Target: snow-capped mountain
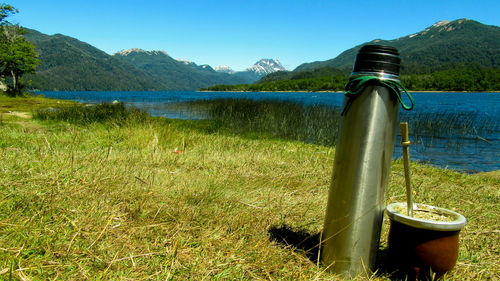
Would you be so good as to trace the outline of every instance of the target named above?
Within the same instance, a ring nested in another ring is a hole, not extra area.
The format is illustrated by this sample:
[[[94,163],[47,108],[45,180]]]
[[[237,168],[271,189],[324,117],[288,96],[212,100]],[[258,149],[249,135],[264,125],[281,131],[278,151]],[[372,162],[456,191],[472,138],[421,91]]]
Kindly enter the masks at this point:
[[[215,71],[223,73],[234,74],[235,72],[231,67],[224,65],[220,66],[218,66],[214,68]]]
[[[262,59],[257,62],[252,66],[248,68],[243,71],[235,72],[234,75],[243,79],[246,80],[246,83],[252,83],[260,79],[268,74],[275,72],[280,71],[286,70],[281,64],[278,60],[272,59]]]
[[[281,64],[278,60],[270,59],[262,59],[256,63],[251,67],[248,68],[244,71],[253,72],[259,75],[264,76],[270,73],[286,70]]]
[[[244,79],[245,83],[252,83],[256,81],[270,73],[278,71],[286,70],[281,64],[278,60],[272,59],[262,59],[257,62],[252,66],[247,68],[243,71],[239,71],[237,72],[228,66],[222,65],[224,66],[218,66],[214,68],[215,71],[221,73],[231,74],[241,79]]]

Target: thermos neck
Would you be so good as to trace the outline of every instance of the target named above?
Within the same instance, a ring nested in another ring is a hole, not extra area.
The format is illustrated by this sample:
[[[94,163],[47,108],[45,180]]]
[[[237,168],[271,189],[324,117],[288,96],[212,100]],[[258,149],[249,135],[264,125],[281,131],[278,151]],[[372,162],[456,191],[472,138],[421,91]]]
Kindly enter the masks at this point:
[[[381,72],[352,72],[349,77],[351,79],[364,76],[375,76],[379,78],[381,80],[390,80],[398,82],[400,82],[400,76],[392,74]]]

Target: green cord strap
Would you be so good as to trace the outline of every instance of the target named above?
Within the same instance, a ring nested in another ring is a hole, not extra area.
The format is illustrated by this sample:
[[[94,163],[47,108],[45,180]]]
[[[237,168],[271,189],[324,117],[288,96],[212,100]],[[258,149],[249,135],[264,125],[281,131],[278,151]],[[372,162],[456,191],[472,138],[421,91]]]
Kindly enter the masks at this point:
[[[393,80],[384,80],[379,77],[375,76],[360,76],[349,80],[345,87],[345,95],[353,98],[347,103],[347,104],[342,113],[343,116],[347,111],[351,104],[353,99],[363,92],[363,91],[367,85],[380,85],[385,86],[392,90],[396,95],[403,108],[406,110],[412,110],[414,106],[414,100],[410,94],[400,82]],[[409,99],[411,103],[409,106],[405,104],[402,98],[402,93],[405,93]]]

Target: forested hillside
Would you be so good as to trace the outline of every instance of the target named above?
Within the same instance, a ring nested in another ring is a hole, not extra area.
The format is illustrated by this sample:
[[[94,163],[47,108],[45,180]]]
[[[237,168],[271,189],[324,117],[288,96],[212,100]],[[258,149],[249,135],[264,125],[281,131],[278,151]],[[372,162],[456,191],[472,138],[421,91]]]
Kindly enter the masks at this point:
[[[194,63],[176,60],[159,51],[138,51],[131,52],[126,55],[116,54],[112,56],[86,43],[74,38],[60,34],[47,35],[31,29],[27,29],[26,39],[35,45],[41,63],[36,70],[36,74],[26,75],[26,80],[31,80],[31,89],[50,90],[63,90],[67,91],[80,90],[148,91],[161,90],[192,90],[216,84],[225,83],[231,84],[242,83],[247,81],[236,76],[217,72],[207,65],[198,66]]]
[[[384,40],[378,39],[370,41],[345,51],[335,58],[326,61],[301,64],[295,71],[308,71],[327,66],[349,71],[351,71],[355,56],[361,47],[368,44],[376,44],[393,46],[398,49],[402,59],[402,74],[427,73],[438,67],[452,63],[459,64],[477,64],[484,67],[500,68],[500,27],[485,25],[473,20],[463,19],[450,22],[444,21],[439,22],[420,32],[406,36],[393,40]]]
[[[36,75],[26,75],[26,79],[32,79],[32,89],[55,90],[159,90],[163,87],[146,73],[139,69],[132,67],[128,64],[84,42],[82,42],[74,38],[58,34],[52,36],[43,34],[35,30],[27,29],[28,33],[24,36],[36,46],[38,57],[41,62],[36,71]]]

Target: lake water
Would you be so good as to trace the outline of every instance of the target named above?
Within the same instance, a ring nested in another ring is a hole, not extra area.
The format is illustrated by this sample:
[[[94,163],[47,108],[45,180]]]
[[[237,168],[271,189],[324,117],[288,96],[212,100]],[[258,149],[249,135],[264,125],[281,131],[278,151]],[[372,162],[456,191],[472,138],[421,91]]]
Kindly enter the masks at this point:
[[[437,166],[471,173],[474,172],[500,170],[500,114],[500,93],[426,93],[412,93],[415,101],[414,110],[407,112],[400,108],[401,116],[430,115],[453,113],[458,113],[470,116],[474,116],[473,121],[478,128],[487,126],[488,130],[478,131],[477,135],[471,134],[461,137],[454,136],[424,137],[409,138],[412,142],[410,149],[410,155],[413,160],[423,161]],[[187,108],[178,105],[191,101],[227,98],[235,98],[261,100],[276,100],[297,102],[308,105],[317,105],[315,104],[342,106],[344,98],[343,93],[311,93],[307,92],[275,93],[270,92],[260,93],[175,91],[155,92],[64,92],[43,91],[39,92],[47,97],[70,100],[86,103],[93,103],[110,102],[117,100],[124,103],[128,106],[133,106],[144,110],[154,116],[160,116],[168,118],[193,119],[201,119],[203,115],[195,114]],[[394,153],[395,158],[401,158],[401,147],[397,143]],[[399,136],[396,143],[400,140]]]

